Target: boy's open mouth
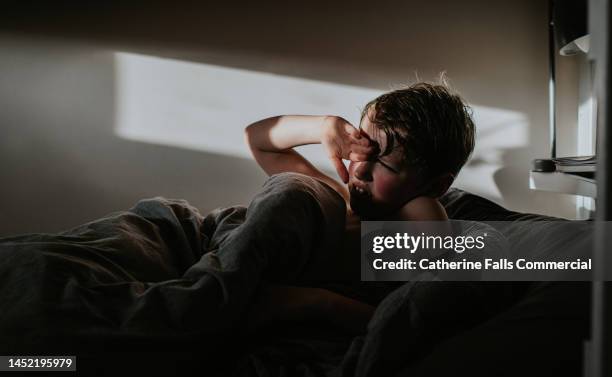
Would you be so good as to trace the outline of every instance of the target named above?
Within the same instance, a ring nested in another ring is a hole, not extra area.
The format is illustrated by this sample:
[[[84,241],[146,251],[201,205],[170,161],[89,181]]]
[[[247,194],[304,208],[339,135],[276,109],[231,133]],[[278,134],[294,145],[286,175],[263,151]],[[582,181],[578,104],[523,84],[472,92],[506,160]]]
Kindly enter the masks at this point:
[[[351,195],[355,194],[359,196],[371,196],[370,192],[369,192],[365,186],[357,185],[359,184],[352,183],[349,187],[349,191]]]
[[[351,207],[355,213],[363,215],[368,212],[372,204],[372,194],[364,187],[358,185],[354,184],[349,185],[350,201]]]
[[[355,186],[354,187],[354,191],[355,191],[360,194],[365,194],[366,191],[362,188]]]

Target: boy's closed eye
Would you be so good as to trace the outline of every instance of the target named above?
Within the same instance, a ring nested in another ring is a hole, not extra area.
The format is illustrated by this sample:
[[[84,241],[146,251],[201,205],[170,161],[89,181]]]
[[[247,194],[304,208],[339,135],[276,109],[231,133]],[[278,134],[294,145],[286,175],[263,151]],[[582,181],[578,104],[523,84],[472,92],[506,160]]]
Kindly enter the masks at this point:
[[[376,159],[377,163],[378,162],[386,168],[391,171],[397,174],[399,174],[399,171],[388,163],[380,159],[382,158],[378,157]]]

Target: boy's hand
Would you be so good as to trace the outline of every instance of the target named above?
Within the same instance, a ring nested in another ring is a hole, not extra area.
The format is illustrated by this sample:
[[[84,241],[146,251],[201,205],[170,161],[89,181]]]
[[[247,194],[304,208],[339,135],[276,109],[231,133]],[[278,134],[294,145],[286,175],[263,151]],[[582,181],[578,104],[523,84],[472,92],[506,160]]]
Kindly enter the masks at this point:
[[[356,161],[365,161],[370,159],[378,154],[379,148],[376,142],[369,139],[360,133],[360,131],[343,118],[335,116],[330,116],[325,118],[322,131],[321,143],[324,147],[338,174],[344,183],[348,183],[349,177],[348,172],[342,161],[342,159]]]

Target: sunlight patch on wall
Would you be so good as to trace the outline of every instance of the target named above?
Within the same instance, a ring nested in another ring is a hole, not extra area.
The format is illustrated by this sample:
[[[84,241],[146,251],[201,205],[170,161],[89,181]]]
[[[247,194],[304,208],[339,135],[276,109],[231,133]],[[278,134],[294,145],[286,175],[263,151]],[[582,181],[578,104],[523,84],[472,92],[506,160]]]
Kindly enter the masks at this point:
[[[249,124],[267,117],[283,114],[339,115],[352,122],[358,122],[362,106],[382,92],[371,89],[245,70],[152,57],[128,53],[116,53],[116,133],[123,138],[233,156],[250,158],[250,153],[243,140],[243,130]],[[319,145],[300,147],[300,151],[317,165],[332,171],[332,165],[327,160]]]
[[[116,134],[120,137],[136,141],[167,145],[238,157],[252,158],[243,140],[243,129],[251,123],[270,116],[285,114],[340,115],[357,126],[363,105],[380,94],[379,90],[239,69],[153,57],[129,53],[116,53]],[[528,122],[524,114],[497,108],[473,106],[475,123],[477,127],[477,145],[470,164],[462,171],[456,185],[491,198],[502,197],[493,180],[493,173],[507,163],[503,158],[504,150],[527,146]],[[329,172],[334,171],[320,145],[311,145],[297,148],[315,165]]]

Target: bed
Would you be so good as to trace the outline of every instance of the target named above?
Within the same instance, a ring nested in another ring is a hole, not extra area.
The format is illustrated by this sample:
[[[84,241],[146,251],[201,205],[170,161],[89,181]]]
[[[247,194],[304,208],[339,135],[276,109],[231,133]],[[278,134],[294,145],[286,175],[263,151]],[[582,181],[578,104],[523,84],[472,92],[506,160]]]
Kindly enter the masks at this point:
[[[162,376],[198,371],[203,375],[268,376],[433,376],[437,375],[510,376],[578,375],[582,370],[583,345],[590,328],[590,284],[586,282],[438,282],[416,281],[395,284],[360,282],[316,269],[334,256],[325,250],[335,250],[341,241],[345,209],[339,196],[325,184],[297,173],[280,173],[269,178],[248,206],[232,206],[203,214],[185,201],[158,197],[139,201],[135,206],[57,234],[26,234],[0,239],[0,338],[2,355],[77,355],[77,370],[89,375],[108,375],[117,371]],[[296,278],[304,284],[323,287],[379,305],[365,335],[352,336],[322,323],[280,323],[264,332],[246,335],[244,313],[262,281],[296,284]],[[440,199],[451,219],[481,221],[514,221],[517,225],[508,237],[529,237],[528,221],[563,220],[545,216],[510,211],[477,195],[453,187]]]

